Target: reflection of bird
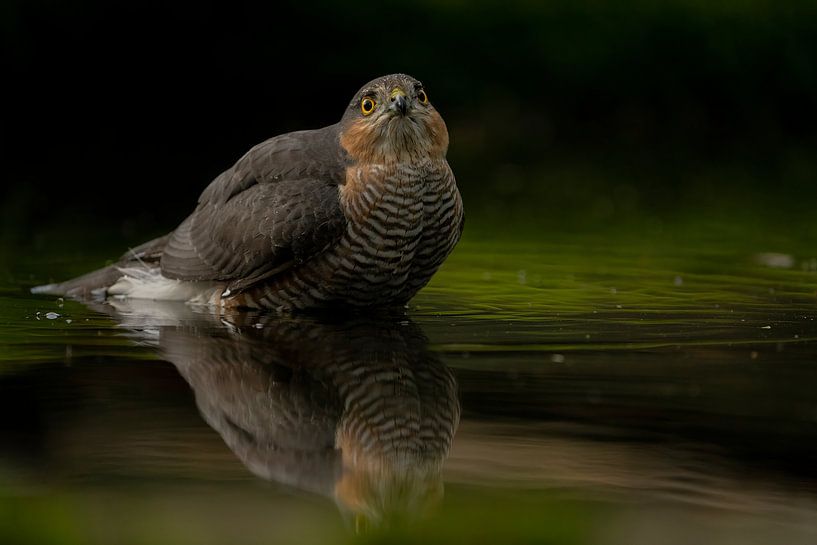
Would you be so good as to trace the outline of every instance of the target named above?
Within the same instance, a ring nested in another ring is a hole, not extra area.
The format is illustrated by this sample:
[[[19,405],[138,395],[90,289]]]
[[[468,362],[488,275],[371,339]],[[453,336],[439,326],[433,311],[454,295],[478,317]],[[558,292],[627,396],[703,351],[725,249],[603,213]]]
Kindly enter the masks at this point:
[[[138,331],[138,336],[158,345],[159,354],[174,364],[193,389],[201,414],[249,469],[258,476],[334,497],[343,509],[374,524],[423,510],[442,494],[441,469],[460,418],[454,375],[427,348],[427,341],[419,327],[404,318],[357,319],[333,322],[302,318],[274,318],[244,313],[233,316],[230,328],[214,327],[186,305],[164,304],[186,313],[183,322],[156,318],[157,302],[148,306],[153,316],[141,321],[133,301],[115,302],[122,325]]]
[[[369,82],[356,94],[339,123],[320,129],[283,134],[257,145],[211,183],[201,195],[197,208],[175,231],[132,250],[116,264],[64,283],[35,288],[35,292],[79,296],[112,294],[137,298],[199,301],[235,307],[294,309],[335,305],[365,306],[403,304],[427,283],[458,241],[463,223],[462,203],[447,159],[448,135],[445,123],[431,103],[420,81],[398,73]]]

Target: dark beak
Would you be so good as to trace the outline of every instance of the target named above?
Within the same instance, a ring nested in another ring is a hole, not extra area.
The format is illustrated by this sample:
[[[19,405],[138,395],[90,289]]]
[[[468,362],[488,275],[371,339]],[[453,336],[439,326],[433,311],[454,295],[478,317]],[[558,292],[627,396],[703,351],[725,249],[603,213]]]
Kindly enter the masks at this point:
[[[408,110],[409,105],[407,100],[405,96],[401,93],[392,98],[392,103],[390,109],[394,111],[399,113],[401,116],[405,116]]]

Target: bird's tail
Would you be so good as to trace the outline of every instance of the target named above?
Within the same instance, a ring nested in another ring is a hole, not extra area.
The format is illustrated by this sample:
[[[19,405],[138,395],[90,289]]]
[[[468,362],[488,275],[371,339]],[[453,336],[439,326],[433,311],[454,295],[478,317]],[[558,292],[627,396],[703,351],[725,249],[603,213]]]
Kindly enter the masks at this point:
[[[89,299],[105,297],[108,288],[117,282],[123,275],[119,268],[120,264],[114,264],[85,274],[61,283],[55,283],[38,286],[31,288],[31,293],[65,296],[81,299]]]
[[[164,236],[150,241],[130,250],[123,255],[118,262],[61,283],[56,283],[33,287],[30,293],[65,296],[81,299],[96,299],[105,297],[109,288],[118,282],[124,276],[123,269],[129,267],[140,266],[147,269],[157,266],[163,249],[168,237]]]

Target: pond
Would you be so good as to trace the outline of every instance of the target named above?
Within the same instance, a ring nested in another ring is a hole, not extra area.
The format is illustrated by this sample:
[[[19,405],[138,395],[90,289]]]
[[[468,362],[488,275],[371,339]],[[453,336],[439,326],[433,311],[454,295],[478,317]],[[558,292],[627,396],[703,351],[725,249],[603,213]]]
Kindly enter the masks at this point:
[[[403,312],[349,316],[278,316],[261,313],[216,314],[205,308],[146,302],[82,303],[26,293],[29,286],[94,268],[123,248],[83,246],[91,233],[69,229],[34,256],[6,257],[0,289],[0,533],[2,543],[455,543],[814,543],[817,538],[817,312],[817,251],[810,236],[788,233],[784,227],[757,230],[750,219],[724,230],[706,221],[565,232],[527,228],[525,237],[480,228],[479,215],[470,217],[464,240],[429,286]]]

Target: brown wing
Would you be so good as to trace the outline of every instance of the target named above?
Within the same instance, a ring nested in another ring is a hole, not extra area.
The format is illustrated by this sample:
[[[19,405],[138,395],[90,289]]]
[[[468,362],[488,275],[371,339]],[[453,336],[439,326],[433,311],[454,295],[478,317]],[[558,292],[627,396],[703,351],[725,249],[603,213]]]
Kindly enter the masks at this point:
[[[336,241],[343,231],[347,221],[340,208],[338,184],[342,182],[344,174],[343,161],[334,126],[314,131],[302,131],[273,138],[253,148],[232,167],[214,180],[202,194],[196,209],[169,237],[161,258],[162,274],[170,278],[189,280],[210,280],[227,281],[231,290],[241,289],[312,257]]]

